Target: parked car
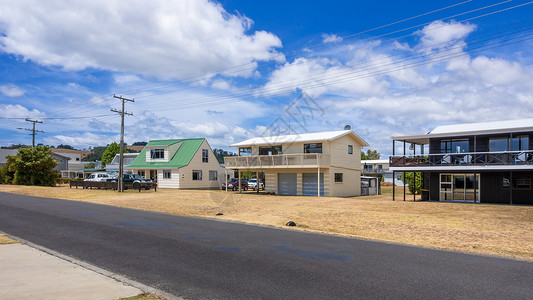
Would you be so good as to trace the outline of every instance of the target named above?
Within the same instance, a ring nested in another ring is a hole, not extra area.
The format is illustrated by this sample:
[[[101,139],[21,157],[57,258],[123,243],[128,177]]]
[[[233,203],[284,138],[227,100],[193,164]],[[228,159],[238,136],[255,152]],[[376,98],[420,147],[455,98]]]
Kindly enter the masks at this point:
[[[137,187],[136,184],[140,184],[143,189],[148,190],[150,189],[152,184],[152,180],[151,179],[147,179],[137,174],[123,174],[123,182],[126,183],[133,183],[132,187],[135,189],[138,189],[138,185]],[[116,182],[118,181],[118,175],[116,177],[112,177],[107,181]],[[127,189],[127,185],[123,188]]]
[[[248,182],[248,187],[252,189],[252,190],[256,190],[257,184],[257,179],[250,179]],[[262,190],[260,189],[264,190],[265,188],[265,186],[261,179],[259,179],[259,189]]]
[[[92,174],[87,178],[83,180],[86,181],[104,182],[109,180],[108,179],[112,178],[108,173],[102,172],[97,172]]]
[[[234,191],[239,189],[239,184],[237,179],[234,178],[229,181],[228,182],[228,189],[230,189],[233,191]],[[241,179],[241,189],[245,191],[249,190],[248,189],[248,181],[245,179]],[[226,189],[226,182],[222,183],[222,189]]]

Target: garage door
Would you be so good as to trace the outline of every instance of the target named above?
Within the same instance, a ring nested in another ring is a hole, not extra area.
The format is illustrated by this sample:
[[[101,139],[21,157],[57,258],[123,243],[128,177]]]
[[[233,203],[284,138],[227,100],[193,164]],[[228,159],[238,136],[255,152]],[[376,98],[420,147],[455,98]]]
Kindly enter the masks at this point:
[[[296,195],[297,193],[297,178],[296,173],[279,173],[278,176],[278,186],[279,194],[282,195]]]
[[[317,196],[317,188],[318,184],[317,179],[317,173],[304,173],[303,176],[303,195],[306,196]],[[320,193],[322,197],[324,194],[324,174],[320,172]]]

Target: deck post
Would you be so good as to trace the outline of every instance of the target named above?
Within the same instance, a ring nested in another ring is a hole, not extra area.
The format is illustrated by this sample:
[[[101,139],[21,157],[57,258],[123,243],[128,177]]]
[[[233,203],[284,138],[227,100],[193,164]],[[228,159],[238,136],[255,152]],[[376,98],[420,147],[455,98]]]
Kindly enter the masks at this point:
[[[227,194],[228,190],[228,181],[227,168],[225,168],[225,191]]]
[[[406,199],[406,173],[404,170],[403,175],[403,201],[407,200]],[[404,145],[405,147],[405,142]]]
[[[260,185],[259,177],[259,173],[260,172],[256,171],[256,191],[257,195],[259,193]]]
[[[478,173],[474,172],[474,202],[478,202],[477,195],[477,174]]]
[[[413,172],[413,186],[414,184],[413,189],[413,201],[416,201],[416,183],[417,181],[416,176],[416,172]]]
[[[240,170],[239,168],[238,175],[239,175],[238,178],[239,176],[238,181],[238,188],[240,194],[242,192],[241,187],[241,177],[242,175]]]
[[[513,203],[512,201],[513,191],[513,173],[511,169],[510,174],[509,188],[510,194],[510,205],[514,204]]]
[[[318,185],[317,190],[318,188],[318,197],[320,197],[320,166],[318,166],[318,174],[317,179]]]
[[[393,146],[392,155],[395,156],[395,140],[391,141],[393,142]]]
[[[392,180],[393,186],[393,192],[392,190],[393,197],[393,201],[395,201],[395,171],[393,171],[393,182]]]

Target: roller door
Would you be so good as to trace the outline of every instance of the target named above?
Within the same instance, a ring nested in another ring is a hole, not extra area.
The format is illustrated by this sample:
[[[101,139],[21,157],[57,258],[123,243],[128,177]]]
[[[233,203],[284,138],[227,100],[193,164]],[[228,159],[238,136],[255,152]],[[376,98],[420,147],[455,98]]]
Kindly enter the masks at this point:
[[[296,173],[279,173],[278,176],[278,190],[280,195],[297,195],[297,177]]]
[[[317,196],[317,188],[318,184],[317,179],[317,173],[304,173],[303,176],[303,195],[306,196]],[[320,172],[320,192],[321,196],[324,196],[324,174]]]

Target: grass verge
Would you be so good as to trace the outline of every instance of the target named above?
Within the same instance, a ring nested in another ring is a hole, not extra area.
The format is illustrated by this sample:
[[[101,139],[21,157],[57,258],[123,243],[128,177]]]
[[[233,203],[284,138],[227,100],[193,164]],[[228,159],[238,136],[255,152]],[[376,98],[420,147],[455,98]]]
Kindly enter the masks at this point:
[[[533,261],[533,206],[523,206],[428,202],[413,201],[412,195],[407,196],[407,201],[391,201],[390,187],[385,187],[387,194],[376,196],[341,198],[331,197],[309,197],[258,195],[253,192],[239,194],[220,191],[178,190],[159,189],[157,192],[149,191],[138,192],[129,190],[121,194],[113,191],[74,189],[66,187],[34,187],[7,185],[0,185],[0,191],[81,201],[160,212],[177,215],[213,218],[287,228],[285,224],[289,221],[294,221],[298,226],[290,229],[309,231],[382,241],[475,253],[506,256]],[[397,186],[396,200],[403,199],[403,189]],[[223,216],[214,216],[220,212]]]
[[[21,243],[8,237],[4,234],[1,234],[0,232],[0,245],[8,244],[12,244]]]

